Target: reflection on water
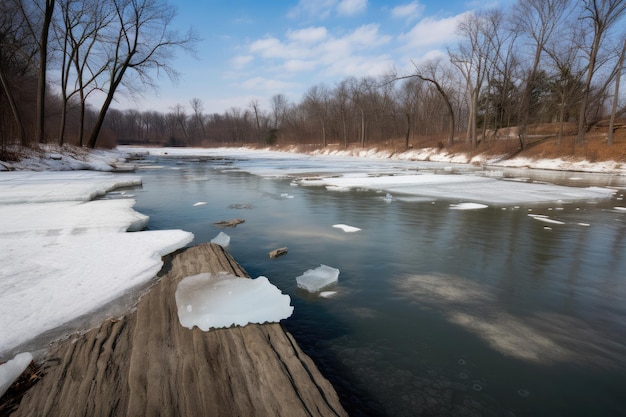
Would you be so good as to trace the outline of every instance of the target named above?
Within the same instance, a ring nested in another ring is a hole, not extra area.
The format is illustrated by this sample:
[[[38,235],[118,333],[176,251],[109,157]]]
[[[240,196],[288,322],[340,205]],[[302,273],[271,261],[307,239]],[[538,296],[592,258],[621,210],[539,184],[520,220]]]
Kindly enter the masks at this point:
[[[613,207],[624,207],[625,179],[583,174],[535,172],[527,170],[487,171],[491,178],[527,177],[522,181],[544,181],[577,186],[610,185],[622,188],[609,200],[509,205],[471,210],[452,210],[450,205],[464,202],[459,199],[404,197],[385,202],[385,192],[361,190],[330,191],[321,186],[299,187],[285,172],[315,173],[328,172],[328,168],[290,157],[282,161],[259,161],[258,172],[278,174],[274,179],[237,171],[238,167],[254,170],[255,160],[152,160],[150,169],[140,170],[144,185],[137,193],[136,209],[150,216],[150,229],[181,228],[195,233],[195,243],[210,241],[220,231],[211,223],[243,217],[246,223],[224,231],[231,236],[230,251],[252,276],[262,275],[291,296],[295,314],[283,323],[336,387],[350,415],[411,416],[422,415],[479,416],[626,415],[626,324],[626,213]],[[298,289],[294,278],[323,263],[341,270],[333,297],[323,298]],[[464,168],[419,164],[421,170],[462,172]],[[268,251],[286,246],[289,254],[269,260]],[[342,223],[362,229],[352,234],[333,227]],[[360,170],[376,171],[375,163]]]

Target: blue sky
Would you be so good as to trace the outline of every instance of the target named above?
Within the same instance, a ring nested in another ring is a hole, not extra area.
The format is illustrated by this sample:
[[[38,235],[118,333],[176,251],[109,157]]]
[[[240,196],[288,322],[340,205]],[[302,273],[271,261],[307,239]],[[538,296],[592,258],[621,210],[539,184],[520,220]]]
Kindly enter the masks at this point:
[[[323,83],[331,87],[346,77],[378,76],[395,67],[399,73],[410,71],[412,60],[416,62],[445,53],[447,45],[454,45],[456,23],[463,14],[483,8],[509,6],[514,0],[453,1],[421,0],[388,1],[372,0],[203,0],[181,0],[171,2],[178,7],[178,14],[174,22],[175,28],[184,33],[191,27],[200,37],[195,58],[180,52],[171,63],[182,75],[175,85],[167,78],[158,79],[159,92],[146,91],[139,99],[128,100],[121,97],[114,107],[122,109],[132,108],[168,112],[175,104],[181,104],[190,112],[189,101],[193,98],[201,98],[206,113],[221,113],[233,107],[246,108],[252,99],[257,99],[264,110],[269,110],[269,98],[276,94],[285,94],[292,102],[299,102],[308,87]]]

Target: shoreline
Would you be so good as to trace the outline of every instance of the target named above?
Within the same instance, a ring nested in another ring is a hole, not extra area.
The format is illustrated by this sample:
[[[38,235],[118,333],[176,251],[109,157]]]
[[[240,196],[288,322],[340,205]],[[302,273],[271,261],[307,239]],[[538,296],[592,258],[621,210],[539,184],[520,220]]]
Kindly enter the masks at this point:
[[[105,320],[99,327],[52,344],[43,361],[44,376],[23,395],[16,410],[9,412],[10,416],[35,415],[61,416],[70,415],[204,415],[279,416],[347,416],[332,385],[323,377],[315,364],[299,347],[294,338],[278,323],[219,329],[203,332],[196,327],[192,331],[179,324],[174,297],[177,283],[184,277],[204,272],[230,272],[240,276],[248,276],[239,264],[220,246],[213,244],[201,244],[182,249],[164,257],[164,266],[156,283],[139,301],[135,309],[119,319]]]

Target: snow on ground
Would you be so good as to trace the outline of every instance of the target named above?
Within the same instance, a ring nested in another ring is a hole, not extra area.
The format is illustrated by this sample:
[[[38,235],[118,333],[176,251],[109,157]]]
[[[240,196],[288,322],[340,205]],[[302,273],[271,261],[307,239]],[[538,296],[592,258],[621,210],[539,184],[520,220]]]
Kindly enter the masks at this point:
[[[58,336],[78,329],[70,327],[83,317],[148,284],[162,267],[161,257],[192,242],[193,234],[181,230],[141,231],[148,221],[148,217],[133,210],[134,200],[125,198],[97,200],[92,199],[116,188],[141,184],[139,176],[86,171],[55,172],[10,171],[0,173],[0,360],[7,360],[21,345],[38,349],[46,345],[52,335]],[[91,166],[101,167],[109,164],[110,154],[105,154],[100,157],[92,156]],[[29,167],[25,162],[19,168]],[[55,160],[49,166],[60,168],[54,164]],[[34,168],[42,168],[38,162]]]
[[[15,151],[24,157],[19,162],[0,161],[0,171],[24,170],[35,171],[65,171],[80,170],[103,171],[111,171],[123,169],[130,169],[133,167],[125,162],[126,158],[126,153],[118,150],[90,150],[67,146],[61,147],[53,145],[40,145],[40,149],[18,148]]]
[[[192,329],[196,326],[204,331],[208,331],[212,328],[227,328],[233,326],[244,326],[250,323],[278,322],[291,316],[294,308],[290,305],[291,299],[289,295],[284,294],[265,277],[261,276],[255,279],[244,278],[225,273],[215,274],[206,273],[187,277],[179,282],[175,295],[177,305],[179,320],[182,326]]]

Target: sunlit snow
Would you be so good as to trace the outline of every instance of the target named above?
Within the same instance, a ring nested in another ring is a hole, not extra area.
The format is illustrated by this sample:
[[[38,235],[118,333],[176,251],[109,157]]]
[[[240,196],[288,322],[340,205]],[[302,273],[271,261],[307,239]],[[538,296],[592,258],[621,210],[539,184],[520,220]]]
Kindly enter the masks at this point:
[[[139,177],[126,175],[78,171],[66,172],[4,172],[0,174],[0,218],[4,219],[0,232],[0,359],[4,359],[18,347],[46,332],[73,330],[63,326],[102,307],[146,284],[155,277],[162,266],[161,257],[191,242],[193,235],[180,230],[158,231],[137,231],[145,227],[149,217],[133,211],[134,199],[89,200],[114,188],[141,183]]]
[[[321,290],[337,282],[340,271],[337,269],[323,264],[314,269],[310,269],[306,271],[300,276],[296,277],[297,285],[298,287],[313,293]]]
[[[293,309],[289,295],[284,294],[265,277],[261,276],[255,279],[244,278],[225,273],[214,274],[205,273],[184,278],[179,283],[175,294],[180,324],[191,329],[196,326],[205,332],[212,328],[225,328],[233,326],[244,326],[250,323],[278,322],[291,316]]]

